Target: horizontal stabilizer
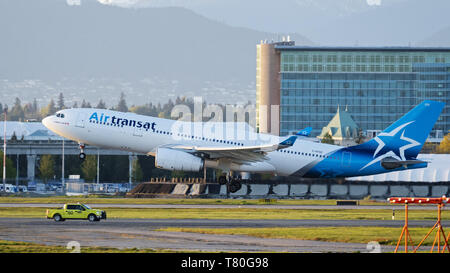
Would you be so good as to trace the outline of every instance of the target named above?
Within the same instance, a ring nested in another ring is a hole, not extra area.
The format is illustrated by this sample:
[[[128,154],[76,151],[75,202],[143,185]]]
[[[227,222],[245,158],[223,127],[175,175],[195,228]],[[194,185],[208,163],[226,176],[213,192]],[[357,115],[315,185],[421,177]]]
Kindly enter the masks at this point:
[[[403,166],[403,167],[407,168],[405,167],[412,165],[425,163],[426,165],[427,163],[426,161],[418,160],[398,160],[394,158],[390,157],[388,157],[381,160],[381,165],[386,169],[395,169]]]

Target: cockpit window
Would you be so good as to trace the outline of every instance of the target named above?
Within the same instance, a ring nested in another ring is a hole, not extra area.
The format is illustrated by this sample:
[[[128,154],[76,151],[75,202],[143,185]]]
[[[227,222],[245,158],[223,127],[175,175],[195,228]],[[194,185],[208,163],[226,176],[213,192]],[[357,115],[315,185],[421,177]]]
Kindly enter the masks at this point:
[[[58,113],[57,112],[56,117],[63,118],[64,118],[64,114],[62,113]]]

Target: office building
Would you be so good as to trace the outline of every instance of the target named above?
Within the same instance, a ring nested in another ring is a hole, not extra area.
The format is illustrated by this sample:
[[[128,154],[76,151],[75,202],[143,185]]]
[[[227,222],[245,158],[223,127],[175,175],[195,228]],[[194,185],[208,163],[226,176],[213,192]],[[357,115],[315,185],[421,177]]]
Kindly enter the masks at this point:
[[[410,47],[342,47],[296,46],[295,42],[287,40],[282,42],[269,42],[263,41],[257,45],[256,101],[257,115],[257,129],[262,132],[278,135],[288,135],[309,126],[313,128],[312,135],[317,137],[334,116],[338,106],[347,108],[357,125],[364,131],[383,130],[422,101],[428,99],[445,102],[446,105],[429,137],[442,138],[450,128],[450,48]]]

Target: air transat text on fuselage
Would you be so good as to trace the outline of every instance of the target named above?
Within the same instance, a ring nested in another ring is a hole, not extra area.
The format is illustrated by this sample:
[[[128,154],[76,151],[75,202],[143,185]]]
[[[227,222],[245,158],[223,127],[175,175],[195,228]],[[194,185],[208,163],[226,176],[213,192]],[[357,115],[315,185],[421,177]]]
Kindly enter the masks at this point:
[[[146,131],[150,130],[155,131],[155,127],[156,123],[154,122],[151,123],[149,122],[138,121],[133,119],[119,118],[115,116],[109,116],[102,113],[99,119],[97,112],[94,112],[89,118],[90,123],[91,122],[96,122],[102,124],[117,126],[127,126],[131,127],[142,128],[146,130]]]

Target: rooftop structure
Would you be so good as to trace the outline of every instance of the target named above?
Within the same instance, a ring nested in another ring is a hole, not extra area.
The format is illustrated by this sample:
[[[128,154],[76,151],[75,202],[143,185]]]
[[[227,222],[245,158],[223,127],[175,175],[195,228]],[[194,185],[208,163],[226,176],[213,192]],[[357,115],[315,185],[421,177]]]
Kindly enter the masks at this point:
[[[336,141],[341,145],[355,144],[354,139],[358,137],[359,128],[349,113],[347,107],[343,110],[338,106],[336,114],[332,119],[327,126],[322,128],[322,132],[317,138],[322,139],[328,134],[336,143]]]

